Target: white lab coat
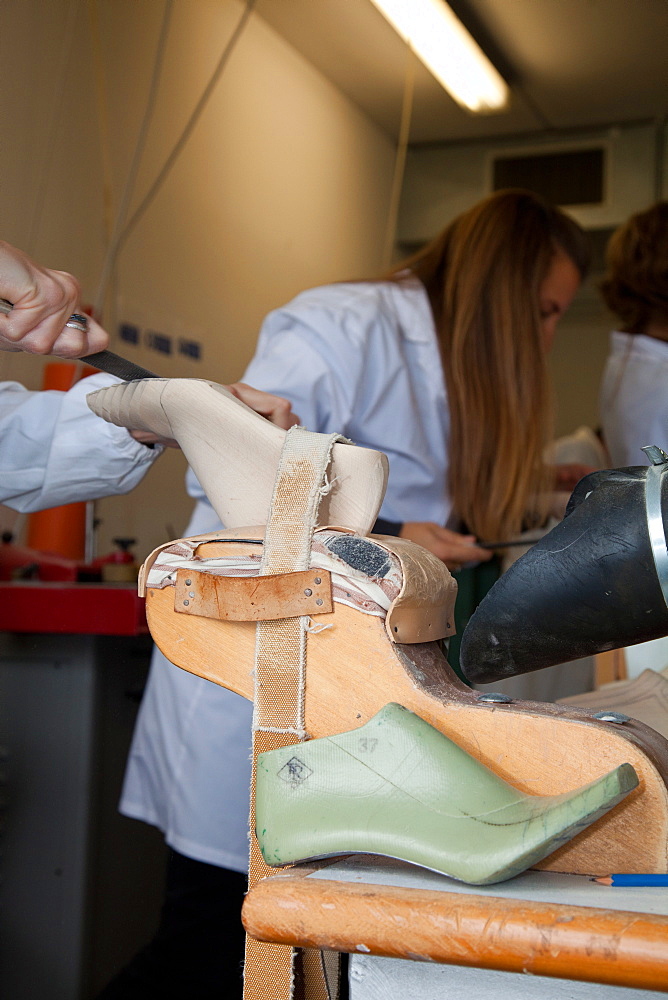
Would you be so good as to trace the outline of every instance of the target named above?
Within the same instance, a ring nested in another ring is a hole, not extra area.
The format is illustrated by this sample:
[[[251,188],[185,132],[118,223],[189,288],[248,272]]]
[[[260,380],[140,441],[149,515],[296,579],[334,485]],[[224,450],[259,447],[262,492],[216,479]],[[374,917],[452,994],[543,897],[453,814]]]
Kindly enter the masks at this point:
[[[96,374],[80,380],[67,392],[51,390],[32,393],[16,382],[0,382],[0,501],[22,512],[129,492],[142,478],[162,449],[158,447],[151,449],[133,439],[125,428],[116,427],[96,416],[86,404],[87,393],[119,381],[105,374]]]
[[[323,432],[338,431],[359,444],[383,450],[390,459],[389,484],[381,515],[388,520],[448,522],[452,508],[446,491],[448,414],[442,366],[429,302],[421,283],[414,281],[405,284],[383,283],[340,284],[309,290],[269,316],[262,327],[257,352],[243,378],[252,386],[287,397],[307,428]],[[176,667],[156,652],[134,736],[121,803],[121,812],[159,826],[171,847],[194,859],[242,871],[247,868],[247,828],[250,764],[251,703]],[[189,473],[188,489],[199,500],[185,535],[215,530],[219,525],[195,478]]]
[[[600,408],[604,437],[614,467],[647,465],[648,461],[641,449],[644,445],[656,444],[668,453],[668,343],[642,335],[613,332],[610,339],[610,348],[601,383]]]

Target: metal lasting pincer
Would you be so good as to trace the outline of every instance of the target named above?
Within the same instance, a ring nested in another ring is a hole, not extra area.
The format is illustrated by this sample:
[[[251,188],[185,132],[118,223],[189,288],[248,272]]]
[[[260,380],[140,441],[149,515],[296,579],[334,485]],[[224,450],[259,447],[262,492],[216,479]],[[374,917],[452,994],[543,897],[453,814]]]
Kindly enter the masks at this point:
[[[651,464],[647,470],[645,486],[645,503],[649,536],[656,570],[666,606],[668,606],[668,549],[662,511],[662,489],[664,472],[668,471],[668,455],[659,447],[655,445],[649,445],[642,448]]]

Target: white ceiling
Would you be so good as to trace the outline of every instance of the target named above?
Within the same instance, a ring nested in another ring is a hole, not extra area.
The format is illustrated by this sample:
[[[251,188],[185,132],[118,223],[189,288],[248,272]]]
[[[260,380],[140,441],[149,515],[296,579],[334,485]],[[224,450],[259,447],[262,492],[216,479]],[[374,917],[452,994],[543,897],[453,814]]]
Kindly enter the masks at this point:
[[[410,143],[446,142],[661,119],[668,113],[668,0],[451,0],[451,4],[511,84],[512,101],[508,111],[490,116],[474,116],[460,109],[419,62],[416,67]],[[398,132],[407,59],[404,43],[369,0],[258,0],[255,11],[387,132],[395,137]]]

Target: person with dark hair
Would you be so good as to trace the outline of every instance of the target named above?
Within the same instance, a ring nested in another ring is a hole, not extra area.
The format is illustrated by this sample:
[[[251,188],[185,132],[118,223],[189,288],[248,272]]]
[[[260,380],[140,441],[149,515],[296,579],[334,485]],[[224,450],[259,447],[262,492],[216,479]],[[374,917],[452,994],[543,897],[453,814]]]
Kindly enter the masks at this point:
[[[618,320],[618,326],[611,336],[610,349],[601,384],[600,407],[605,441],[615,466],[647,464],[647,460],[641,451],[642,446],[654,443],[668,453],[668,202],[662,201],[633,216],[614,233],[609,242],[606,255],[606,272],[600,287],[605,303]]]
[[[552,437],[552,410],[546,359],[558,322],[574,296],[588,265],[588,246],[582,230],[573,220],[528,191],[503,191],[489,197],[457,218],[424,250],[379,279],[330,285],[304,292],[265,319],[255,356],[243,378],[260,388],[286,396],[308,430],[341,433],[357,444],[386,452],[390,467],[389,483],[377,530],[402,535],[430,549],[452,569],[492,555],[475,540],[507,538],[528,523],[541,523],[557,473],[544,464],[543,449]],[[242,932],[239,915],[247,863],[247,830],[252,706],[237,695],[178,668],[156,652],[134,735],[120,808],[123,813],[160,827],[172,851],[166,906],[159,936],[100,997],[154,997],[158,983],[177,983],[196,998],[240,995],[230,954],[234,945],[240,965]],[[187,535],[217,530],[218,521],[198,482],[189,473],[188,492],[198,500]],[[563,489],[585,472],[568,467]]]

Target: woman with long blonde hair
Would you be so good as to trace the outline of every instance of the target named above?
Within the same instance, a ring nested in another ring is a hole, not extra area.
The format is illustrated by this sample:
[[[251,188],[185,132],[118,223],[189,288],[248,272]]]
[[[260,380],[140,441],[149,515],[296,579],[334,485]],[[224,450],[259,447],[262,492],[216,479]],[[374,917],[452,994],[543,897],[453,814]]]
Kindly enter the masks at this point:
[[[430,244],[378,281],[337,284],[307,291],[266,319],[255,357],[244,378],[249,382],[286,395],[309,429],[341,431],[355,441],[386,452],[390,460],[390,479],[379,528],[401,534],[431,549],[452,568],[470,560],[489,558],[489,552],[473,544],[476,538],[486,541],[510,538],[528,523],[540,523],[555,473],[543,463],[543,452],[552,435],[552,402],[546,361],[558,320],[566,310],[588,268],[589,250],[585,234],[571,218],[529,191],[505,190],[488,197],[452,221]]]
[[[338,433],[389,455],[390,477],[378,530],[399,533],[424,544],[452,567],[492,556],[475,539],[494,540],[520,528],[528,510],[531,517],[546,477],[541,451],[550,431],[550,399],[544,360],[557,322],[573,296],[587,264],[583,234],[574,223],[530,193],[500,192],[458,218],[426,249],[382,279],[312,288],[266,318],[245,382],[288,398],[307,429]],[[247,861],[248,750],[252,705],[235,694],[175,667],[156,653],[134,737],[120,811],[161,827],[170,846],[175,885],[169,927],[179,927],[179,910],[193,930],[191,898],[199,903],[198,942],[216,942],[199,948],[198,963],[220,979],[221,940],[241,937],[239,913]],[[217,518],[193,477],[188,488],[199,501],[186,534],[193,535],[217,529]],[[163,935],[170,951],[179,934]],[[234,995],[233,976],[229,974],[229,996]]]
[[[392,279],[401,283],[409,273],[420,280],[428,295],[441,354],[450,415],[448,487],[455,513],[479,538],[508,538],[517,532],[528,518],[541,517],[540,500],[553,485],[553,473],[543,464],[543,452],[552,435],[552,402],[546,360],[559,318],[567,308],[588,267],[589,249],[584,233],[572,219],[529,192],[509,190],[490,196],[453,221],[434,241],[394,272]]]

